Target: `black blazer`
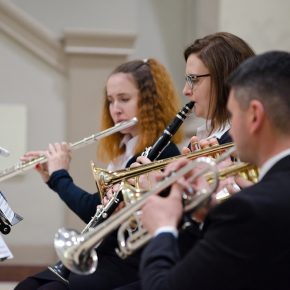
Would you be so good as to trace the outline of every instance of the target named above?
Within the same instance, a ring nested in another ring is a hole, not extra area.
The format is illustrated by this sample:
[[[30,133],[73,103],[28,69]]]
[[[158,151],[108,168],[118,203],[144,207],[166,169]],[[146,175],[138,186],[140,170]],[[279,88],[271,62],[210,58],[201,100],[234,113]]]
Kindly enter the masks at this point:
[[[177,241],[172,235],[167,233],[161,234],[152,240],[143,252],[141,266],[143,290],[166,289],[215,289],[220,290],[244,289],[279,290],[290,289],[290,205],[290,156],[287,156],[274,165],[262,180],[256,184],[243,190],[212,210],[205,221],[203,236],[183,259],[180,258]]]

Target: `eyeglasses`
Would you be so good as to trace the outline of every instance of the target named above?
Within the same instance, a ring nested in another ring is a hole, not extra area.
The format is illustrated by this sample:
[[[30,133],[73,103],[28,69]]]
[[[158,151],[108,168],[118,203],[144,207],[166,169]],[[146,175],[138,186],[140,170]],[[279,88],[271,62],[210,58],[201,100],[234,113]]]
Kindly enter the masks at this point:
[[[201,77],[206,77],[211,75],[209,74],[204,74],[200,75],[194,74],[186,74],[185,76],[185,80],[187,84],[188,84],[191,89],[193,89],[196,84],[198,83],[198,79]]]

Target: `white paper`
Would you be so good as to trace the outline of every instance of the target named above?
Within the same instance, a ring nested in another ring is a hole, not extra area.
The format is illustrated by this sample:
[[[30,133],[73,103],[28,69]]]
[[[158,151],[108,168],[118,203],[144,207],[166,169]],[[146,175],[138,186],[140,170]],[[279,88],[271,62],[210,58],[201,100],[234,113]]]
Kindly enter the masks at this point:
[[[9,205],[6,198],[2,192],[0,190],[0,217],[3,221],[4,223],[8,223],[7,222],[12,226],[16,224],[22,220],[23,218],[14,212]]]
[[[4,261],[4,260],[13,258],[13,256],[11,252],[3,239],[1,235],[0,236],[0,261]]]

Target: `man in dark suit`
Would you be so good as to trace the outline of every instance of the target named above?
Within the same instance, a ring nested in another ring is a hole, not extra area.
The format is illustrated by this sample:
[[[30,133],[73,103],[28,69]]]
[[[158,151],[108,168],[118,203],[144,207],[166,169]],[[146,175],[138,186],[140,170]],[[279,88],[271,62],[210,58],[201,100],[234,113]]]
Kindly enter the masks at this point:
[[[181,193],[188,187],[184,179],[172,186],[170,194],[167,198],[156,196],[151,197],[143,208],[143,224],[154,237],[143,253],[140,271],[143,290],[166,289],[213,289],[217,290],[236,289],[290,289],[290,128],[289,124],[290,108],[290,53],[277,51],[267,53],[251,58],[242,64],[229,78],[229,84],[231,88],[228,104],[228,109],[231,115],[231,134],[236,144],[241,160],[255,164],[260,168],[260,179],[258,183],[243,190],[209,211],[204,223],[202,238],[197,241],[185,257],[181,258],[177,241],[177,228],[182,215]],[[179,168],[189,161],[178,161],[164,171],[166,172]]]

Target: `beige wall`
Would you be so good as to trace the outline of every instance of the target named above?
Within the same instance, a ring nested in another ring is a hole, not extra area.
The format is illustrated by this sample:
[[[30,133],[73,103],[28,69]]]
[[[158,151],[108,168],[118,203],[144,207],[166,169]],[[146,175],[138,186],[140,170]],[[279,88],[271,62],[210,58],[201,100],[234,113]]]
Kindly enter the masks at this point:
[[[290,6],[290,1],[284,0],[271,1],[255,0],[254,1],[248,0],[242,1],[220,0],[219,17],[219,26],[220,30],[225,30],[231,32],[236,33],[250,43],[256,51],[258,53],[270,50],[278,49],[290,51],[290,20],[289,16]]]
[[[1,68],[0,72],[1,86],[1,103],[8,104],[24,104],[27,109],[27,142],[26,147],[32,149],[45,148],[49,142],[63,140],[66,133],[65,129],[66,123],[65,115],[66,109],[66,78],[61,74],[45,64],[22,47],[3,34],[0,34]],[[11,232],[5,239],[13,251],[13,247],[42,247],[51,243],[57,226],[61,226],[64,222],[64,214],[63,216],[64,205],[58,202],[57,197],[48,190],[42,183],[39,177],[33,171],[27,174],[19,176],[1,183],[1,190],[5,193],[12,208],[17,212],[24,217],[24,221],[12,228]],[[15,157],[15,152],[11,151],[11,157]],[[13,134],[17,132],[11,132],[11,137],[13,140]]]

